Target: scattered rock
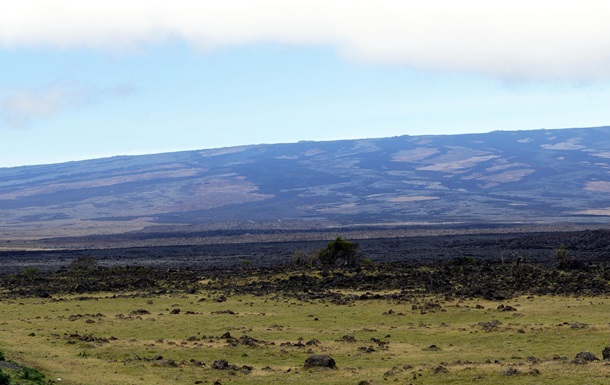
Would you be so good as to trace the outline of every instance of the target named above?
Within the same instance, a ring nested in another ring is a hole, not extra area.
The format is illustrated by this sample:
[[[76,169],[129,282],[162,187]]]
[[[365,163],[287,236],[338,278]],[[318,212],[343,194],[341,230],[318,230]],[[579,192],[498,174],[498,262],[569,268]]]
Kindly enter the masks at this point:
[[[308,368],[317,367],[332,368],[330,369],[336,368],[336,364],[335,360],[331,357],[327,355],[312,355],[306,359],[305,364],[304,362],[304,367]]]
[[[510,368],[506,370],[501,373],[505,375],[508,376],[512,376],[520,374],[520,372],[515,368]]]
[[[497,320],[493,320],[491,321],[483,322],[479,322],[478,324],[484,331],[489,332],[496,331],[498,330],[498,326],[502,324],[503,323]]]
[[[215,360],[212,365],[212,369],[220,370],[224,370],[228,369],[229,365],[228,361],[224,360]]]
[[[498,310],[506,312],[516,311],[518,310],[514,307],[507,305],[500,304],[497,308]]]
[[[142,315],[151,314],[148,310],[142,309],[138,309],[130,312],[130,315]]]
[[[245,374],[248,374],[252,372],[253,368],[253,367],[245,365],[240,367],[236,365],[230,364],[225,360],[215,360],[212,365],[212,369],[221,370],[227,370],[236,372],[239,371]]]
[[[592,353],[588,351],[582,351],[576,355],[572,363],[577,364],[584,364],[595,361],[599,361],[599,358],[597,357]]]
[[[447,374],[449,372],[447,368],[444,366],[440,365],[434,368],[434,374]]]
[[[161,358],[153,361],[153,364],[159,366],[167,366],[176,367],[177,365],[175,361],[170,359],[165,359]]]
[[[241,373],[248,374],[252,372],[253,368],[252,366],[244,365],[240,368]]]
[[[356,338],[352,335],[345,335],[339,340],[338,341],[342,342],[353,343],[357,342]]]
[[[527,359],[527,361],[533,364],[537,364],[541,363],[541,360],[538,358],[534,356],[528,356]]]
[[[232,337],[226,338],[229,345],[234,346],[242,345],[244,346],[257,347],[262,344],[269,344],[269,342],[256,339],[246,335],[244,335],[237,339]]]
[[[359,351],[362,351],[366,353],[372,353],[376,351],[372,346],[366,347],[367,346],[363,346],[358,348]]]
[[[238,314],[238,313],[231,310],[220,310],[218,311],[214,311],[210,313],[213,314],[225,314],[234,315]]]
[[[532,369],[527,373],[532,376],[537,376],[541,374],[539,370],[535,368]]]
[[[436,345],[433,344],[428,347],[422,350],[429,351],[439,351],[442,349]]]
[[[579,329],[584,329],[588,328],[588,325],[584,323],[576,322],[575,323],[571,323],[570,326],[572,329],[581,330]]]
[[[189,362],[194,365],[202,367],[206,367],[206,364],[204,362],[193,359],[189,359],[191,360]]]

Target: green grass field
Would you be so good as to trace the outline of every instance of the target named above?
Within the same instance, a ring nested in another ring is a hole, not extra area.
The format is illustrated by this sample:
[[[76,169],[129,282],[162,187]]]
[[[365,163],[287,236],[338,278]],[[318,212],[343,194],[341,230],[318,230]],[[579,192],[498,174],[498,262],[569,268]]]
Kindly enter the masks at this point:
[[[502,302],[421,297],[398,301],[384,299],[355,301],[343,306],[323,300],[303,301],[280,295],[254,296],[230,294],[224,302],[217,302],[218,293],[199,292],[198,294],[123,296],[96,293],[85,297],[61,296],[46,298],[4,299],[0,301],[0,349],[7,359],[41,370],[52,382],[64,384],[259,384],[282,383],[307,384],[378,384],[395,382],[401,384],[579,384],[600,385],[610,383],[610,365],[603,361],[580,364],[572,362],[579,351],[590,351],[601,359],[604,346],[610,346],[610,300],[604,297],[587,298],[550,296],[522,297]],[[304,369],[303,363],[310,354],[328,354],[337,362],[337,369]],[[213,362],[221,359],[236,367],[232,370],[213,369]],[[509,311],[498,310],[500,304],[516,308]],[[228,332],[233,338],[221,337]]]

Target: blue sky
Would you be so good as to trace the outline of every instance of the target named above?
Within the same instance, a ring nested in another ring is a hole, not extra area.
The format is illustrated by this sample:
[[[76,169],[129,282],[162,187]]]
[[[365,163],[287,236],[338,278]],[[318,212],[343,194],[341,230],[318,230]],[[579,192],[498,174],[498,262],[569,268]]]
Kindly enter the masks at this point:
[[[475,0],[422,2],[385,0],[371,1],[315,0],[131,1],[59,1],[22,0],[17,4],[3,5],[0,14],[0,167],[50,163],[127,154],[139,154],[251,144],[378,137],[401,135],[449,134],[546,128],[592,127],[610,124],[610,37],[605,28],[610,6],[607,1],[513,1],[508,4]]]

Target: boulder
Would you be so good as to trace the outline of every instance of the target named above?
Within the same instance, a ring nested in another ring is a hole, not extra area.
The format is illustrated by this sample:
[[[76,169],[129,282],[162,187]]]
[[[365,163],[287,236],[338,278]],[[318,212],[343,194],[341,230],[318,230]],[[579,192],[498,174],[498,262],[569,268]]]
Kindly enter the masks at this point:
[[[165,359],[161,358],[163,359],[158,359],[153,361],[153,364],[157,366],[169,366],[174,367],[178,366],[174,360],[169,359]]]
[[[305,362],[304,367],[308,368],[317,367],[332,368],[330,369],[336,368],[336,364],[335,360],[331,357],[327,355],[313,355],[308,357]]]
[[[217,360],[213,362],[212,367],[214,369],[221,370],[225,370],[229,368],[229,363],[225,360]]]
[[[584,364],[595,361],[599,361],[599,358],[597,357],[592,353],[588,351],[582,351],[576,355],[574,360],[571,362],[579,364]]]
[[[227,370],[238,371],[244,368],[246,368],[248,373],[253,369],[250,367],[245,366],[240,368],[240,367],[236,365],[230,364],[225,360],[215,360],[212,365],[212,369],[221,370]]]

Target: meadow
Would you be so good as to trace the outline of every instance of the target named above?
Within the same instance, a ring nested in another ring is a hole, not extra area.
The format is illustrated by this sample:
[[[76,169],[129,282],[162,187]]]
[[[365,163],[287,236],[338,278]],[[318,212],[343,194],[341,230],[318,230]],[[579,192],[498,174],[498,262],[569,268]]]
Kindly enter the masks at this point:
[[[47,383],[78,385],[92,384],[259,384],[282,383],[307,384],[499,384],[606,384],[610,382],[610,366],[601,353],[610,343],[610,300],[605,294],[593,295],[517,293],[501,300],[413,289],[399,290],[383,287],[378,290],[327,286],[317,272],[282,272],[260,279],[254,271],[232,276],[201,277],[187,288],[166,290],[55,292],[41,296],[12,294],[5,288],[0,298],[0,349],[6,360],[36,369],[45,374]],[[327,287],[311,296],[313,288],[303,288],[300,294],[273,286],[261,291],[272,281],[286,282],[306,276],[320,279],[316,285]],[[336,361],[336,368],[304,368],[304,361],[313,354],[328,355]],[[11,378],[11,384],[26,384],[21,371],[0,366]],[[340,277],[364,273],[343,271],[335,273]],[[256,285],[257,290],[235,290]],[[580,352],[591,352],[598,360]]]

